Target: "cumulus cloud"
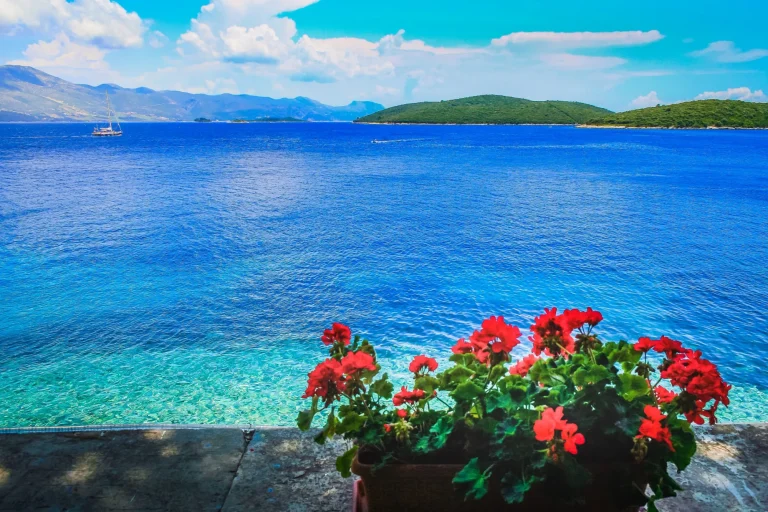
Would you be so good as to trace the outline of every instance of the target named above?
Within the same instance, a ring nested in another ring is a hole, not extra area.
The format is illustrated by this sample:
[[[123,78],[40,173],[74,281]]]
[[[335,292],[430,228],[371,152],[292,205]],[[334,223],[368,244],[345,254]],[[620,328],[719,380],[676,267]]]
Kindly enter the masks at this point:
[[[15,0],[0,0],[0,26],[20,28],[45,33],[64,33],[72,40],[109,49],[137,47],[142,45],[144,33],[147,29],[147,23],[134,12],[128,12],[119,3],[109,0],[77,0],[70,2],[63,0],[26,0],[22,2]]]
[[[227,60],[239,62],[277,63],[281,57],[287,53],[287,42],[281,41],[274,29],[265,23],[255,27],[247,28],[240,26],[231,26],[221,33],[220,37],[226,48],[224,54]]]
[[[752,91],[747,87],[740,87],[736,88],[732,88],[722,91],[705,92],[698,95],[693,100],[719,99],[722,100],[730,99],[737,100],[755,102],[768,102],[768,96],[761,90]]]
[[[718,62],[727,63],[738,63],[751,61],[766,57],[768,57],[768,49],[754,49],[743,51],[735,46],[734,41],[717,41],[709,44],[706,48],[689,53],[690,56],[710,58]]]
[[[650,107],[654,107],[660,104],[665,104],[658,96],[656,91],[652,91],[646,95],[642,95],[636,98],[630,102],[630,107],[633,109],[637,109]]]
[[[624,31],[602,32],[514,32],[492,40],[491,45],[501,47],[516,45],[545,45],[576,48],[589,48],[623,46],[633,46],[649,44],[661,40],[664,36],[657,30],[649,31]]]
[[[108,68],[104,58],[106,51],[97,47],[75,43],[65,33],[60,33],[51,42],[42,41],[29,45],[24,52],[25,59],[8,62],[9,64],[24,65],[48,69],[55,68],[100,69],[104,70]]]

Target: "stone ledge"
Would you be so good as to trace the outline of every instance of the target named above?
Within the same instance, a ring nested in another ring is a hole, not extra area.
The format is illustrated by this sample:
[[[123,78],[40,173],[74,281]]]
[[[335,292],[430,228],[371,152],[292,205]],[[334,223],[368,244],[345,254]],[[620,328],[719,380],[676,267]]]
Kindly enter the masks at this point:
[[[126,510],[211,511],[244,512],[248,511],[347,512],[351,506],[351,480],[342,479],[335,471],[335,457],[344,447],[342,441],[320,446],[312,442],[312,435],[290,428],[256,428],[251,437],[236,428],[160,429],[156,430],[18,434],[0,435],[0,511],[45,510],[82,510],[107,511]],[[768,511],[768,424],[727,424],[698,429],[699,451],[690,468],[677,477],[686,490],[677,497],[658,502],[663,512]]]

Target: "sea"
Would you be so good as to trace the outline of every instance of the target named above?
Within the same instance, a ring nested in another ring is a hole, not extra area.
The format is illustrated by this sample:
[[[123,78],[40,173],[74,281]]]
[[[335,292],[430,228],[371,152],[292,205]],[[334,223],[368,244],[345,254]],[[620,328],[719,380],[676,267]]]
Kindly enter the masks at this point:
[[[583,129],[558,126],[380,126],[339,123],[177,124],[124,124],[122,138],[94,138],[86,124],[0,124],[0,428],[145,423],[291,425],[302,407],[307,373],[327,355],[319,337],[333,322],[342,322],[376,346],[381,364],[398,385],[407,383],[409,358],[418,354],[434,356],[445,366],[451,344],[470,333],[489,315],[502,315],[525,332],[544,307],[598,309],[606,319],[596,330],[605,341],[667,335],[704,352],[733,386],[731,407],[720,414],[723,421],[768,421],[768,131]],[[526,340],[514,350],[517,358],[531,349]]]

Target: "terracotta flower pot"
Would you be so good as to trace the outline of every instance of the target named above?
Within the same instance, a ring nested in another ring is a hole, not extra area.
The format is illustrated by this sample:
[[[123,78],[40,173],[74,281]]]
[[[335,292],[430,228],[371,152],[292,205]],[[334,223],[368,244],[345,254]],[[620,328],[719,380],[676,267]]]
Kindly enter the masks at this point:
[[[360,477],[362,485],[357,488],[358,503],[355,508],[359,512],[425,511],[456,512],[492,512],[496,511],[513,512],[542,511],[573,512],[635,512],[639,510],[639,506],[615,506],[610,490],[603,485],[590,487],[585,492],[585,505],[578,506],[558,504],[558,491],[541,487],[530,490],[523,504],[510,505],[504,502],[496,482],[492,482],[488,495],[482,500],[466,500],[453,489],[452,479],[464,466],[460,464],[392,464],[374,470],[374,465],[361,463],[356,456],[352,464],[352,472]],[[604,467],[603,472],[611,470]]]

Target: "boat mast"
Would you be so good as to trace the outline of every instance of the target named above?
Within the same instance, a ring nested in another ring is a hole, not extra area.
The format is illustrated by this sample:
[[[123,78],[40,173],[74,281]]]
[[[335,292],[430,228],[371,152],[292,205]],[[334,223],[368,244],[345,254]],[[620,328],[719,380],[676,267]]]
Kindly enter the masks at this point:
[[[111,115],[111,108],[107,91],[105,91],[106,102],[107,106],[107,113],[108,117],[109,129],[112,130]]]

